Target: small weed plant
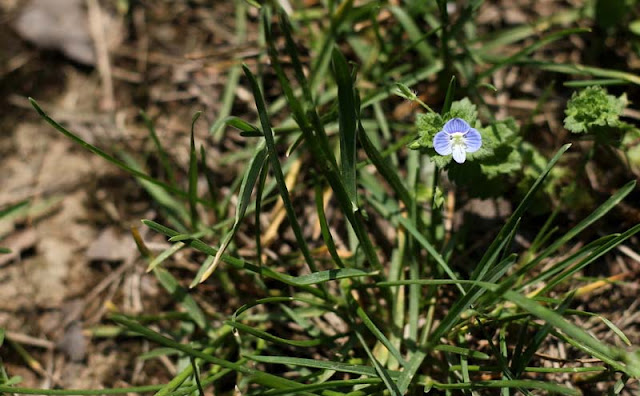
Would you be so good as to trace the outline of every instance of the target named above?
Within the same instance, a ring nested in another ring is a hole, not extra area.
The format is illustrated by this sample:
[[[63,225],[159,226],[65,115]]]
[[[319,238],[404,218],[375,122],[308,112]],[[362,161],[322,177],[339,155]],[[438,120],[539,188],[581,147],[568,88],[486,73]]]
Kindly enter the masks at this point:
[[[631,166],[640,166],[636,142],[640,131],[619,118],[628,103],[625,96],[609,95],[599,80],[637,85],[639,77],[623,72],[550,62],[533,57],[538,49],[585,29],[558,30],[557,26],[589,15],[589,6],[547,19],[542,37],[507,57],[496,55],[496,48],[517,43],[540,32],[524,26],[476,39],[474,16],[482,1],[470,1],[453,17],[445,0],[404,5],[328,1],[326,7],[288,14],[274,6],[237,2],[238,15],[246,15],[247,7],[258,7],[265,49],[261,75],[240,63],[231,71],[230,92],[242,81],[253,92],[258,120],[230,115],[228,103],[211,129],[213,139],[223,139],[227,126],[238,128],[246,139],[248,162],[228,194],[212,183],[206,147],[196,147],[192,126],[189,169],[177,169],[157,137],[151,121],[143,115],[168,180],[155,179],[133,155],[114,156],[90,144],[49,117],[32,99],[36,111],[56,130],[135,177],[157,205],[159,218],[141,220],[145,226],[169,239],[171,246],[163,252],[151,251],[136,228],[131,231],[150,272],[174,299],[182,314],[171,319],[160,314],[143,318],[115,312],[109,318],[129,334],[137,334],[158,347],[142,358],[170,357],[179,371],[168,384],[96,390],[38,390],[22,388],[2,371],[0,393],[78,394],[153,393],[160,395],[234,394],[241,395],[395,395],[420,394],[579,395],[600,385],[617,395],[640,379],[640,355],[621,330],[600,314],[575,309],[575,300],[588,297],[604,280],[579,278],[586,267],[602,263],[602,257],[640,232],[640,225],[583,241],[584,231],[592,228],[636,188],[633,180],[602,199],[580,200],[575,163],[592,161],[601,150],[617,150]],[[495,72],[514,65],[566,75],[584,74],[566,108],[567,143],[547,153],[530,137],[531,119],[522,123],[511,117],[496,119],[483,98],[494,89],[487,81]],[[514,208],[498,227],[481,230],[453,217],[456,205],[474,198],[506,198],[515,200]],[[234,312],[229,315],[205,309],[194,296],[204,282],[221,285]],[[185,282],[163,266],[177,251],[191,250],[201,269]],[[299,51],[305,25],[317,23],[318,14],[327,18],[323,33],[307,39],[314,56],[305,62]],[[539,356],[551,345],[560,345],[570,352],[562,365],[543,365]],[[602,341],[574,321],[578,318],[601,321],[615,337]],[[262,218],[275,207],[284,220],[274,238],[266,238]],[[408,101],[416,124],[389,116],[390,105]],[[558,213],[573,209],[581,201],[581,217],[568,227],[556,221]],[[238,248],[239,231],[255,239],[251,256]],[[265,254],[275,242],[292,245],[290,254]],[[516,242],[521,229],[533,232],[532,242],[525,246]],[[383,10],[396,23],[382,27],[377,17]],[[567,158],[567,152],[580,153],[576,146],[588,147],[582,158]],[[277,98],[265,99],[266,88],[283,93]],[[430,85],[434,99],[427,102],[422,92]]]

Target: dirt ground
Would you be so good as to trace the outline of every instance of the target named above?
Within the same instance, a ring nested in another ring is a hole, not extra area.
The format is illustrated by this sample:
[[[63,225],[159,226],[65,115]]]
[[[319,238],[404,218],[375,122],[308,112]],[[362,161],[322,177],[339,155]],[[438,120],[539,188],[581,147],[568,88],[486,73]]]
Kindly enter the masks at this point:
[[[0,257],[0,326],[7,330],[8,338],[25,347],[25,356],[6,346],[0,354],[11,374],[23,376],[22,385],[38,387],[94,388],[167,382],[177,369],[165,358],[163,364],[135,361],[132,357],[150,349],[148,344],[97,335],[109,303],[121,311],[132,314],[156,311],[168,298],[146,270],[128,230],[133,226],[141,227],[140,218],[154,218],[155,212],[137,183],[120,170],[78,146],[41,121],[26,99],[33,96],[51,116],[87,141],[109,151],[144,152],[148,133],[138,113],[143,108],[155,120],[158,134],[175,161],[183,166],[188,163],[189,127],[192,114],[199,109],[205,112],[196,130],[198,141],[207,142],[209,125],[214,121],[230,60],[243,49],[234,44],[233,5],[218,4],[212,8],[204,2],[149,3],[137,9],[129,21],[109,2],[62,1],[77,9],[80,18],[66,27],[68,31],[42,33],[57,37],[52,45],[32,31],[21,32],[18,26],[28,2],[3,0],[0,19],[0,122],[0,208],[28,200],[30,209],[0,222],[0,235],[14,253]],[[219,150],[231,151],[243,141],[231,132],[227,139],[209,150],[213,158]],[[236,173],[236,165],[212,165],[222,184]],[[167,242],[141,228],[151,247],[162,248]],[[86,47],[70,52],[59,46],[65,42]],[[246,112],[241,101],[236,108]]]
[[[244,139],[230,129],[222,141],[213,142],[207,129],[216,119],[227,72],[237,54],[244,54],[246,63],[256,62],[257,23],[250,19],[248,44],[236,44],[234,29],[234,9],[231,2],[193,1],[159,2],[143,0],[145,7],[137,7],[129,19],[111,2],[81,1],[78,21],[55,42],[75,43],[70,48],[45,48],[53,44],[30,38],[16,26],[28,2],[16,0],[0,0],[0,208],[27,200],[29,209],[0,222],[1,245],[11,247],[14,253],[0,256],[0,327],[7,329],[8,339],[25,349],[4,345],[0,355],[10,374],[23,377],[22,385],[36,387],[93,388],[165,383],[176,373],[176,367],[167,359],[140,361],[133,358],[153,346],[138,339],[116,338],[104,315],[112,308],[131,314],[154,312],[171,301],[152,276],[145,273],[145,266],[130,235],[130,226],[138,226],[150,246],[159,249],[168,246],[163,238],[140,226],[140,219],[158,216],[146,195],[133,178],[70,141],[42,121],[26,99],[33,96],[51,116],[87,141],[113,153],[123,151],[144,154],[150,146],[149,135],[138,113],[141,108],[156,120],[156,130],[175,161],[185,168],[188,162],[189,125],[193,112],[203,110],[203,119],[196,127],[197,141],[206,144],[212,159],[244,145]],[[584,301],[584,307],[603,313],[627,334],[635,345],[640,344],[639,283],[628,282],[599,289]],[[640,258],[632,246],[608,259],[607,276],[618,275],[624,280],[638,279]],[[513,25],[551,11],[549,1],[546,7],[533,11],[525,7],[487,8],[481,16],[487,20],[498,18]],[[255,117],[250,93],[240,85],[232,114]],[[227,188],[241,164],[221,163],[212,166],[222,188]],[[197,268],[185,253],[177,255],[174,265],[180,270],[196,272]],[[606,333],[606,326],[585,319],[583,325],[595,333]],[[549,355],[561,355],[565,352],[549,349]],[[211,301],[210,310],[222,309]],[[510,97],[497,97],[497,101],[508,101]],[[637,206],[629,209],[637,215]]]

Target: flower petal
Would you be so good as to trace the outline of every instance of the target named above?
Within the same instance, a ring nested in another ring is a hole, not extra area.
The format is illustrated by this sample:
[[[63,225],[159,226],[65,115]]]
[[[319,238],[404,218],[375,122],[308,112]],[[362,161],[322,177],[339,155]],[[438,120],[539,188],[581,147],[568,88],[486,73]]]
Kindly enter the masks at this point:
[[[466,133],[470,129],[470,125],[462,119],[458,118],[453,118],[446,123],[443,128],[444,131],[450,134],[455,133]]]
[[[452,148],[451,139],[449,135],[443,131],[439,131],[435,136],[433,140],[434,149],[438,154],[443,155],[448,155],[452,153]]]
[[[466,155],[465,146],[461,144],[457,144],[452,146],[453,159],[458,163],[464,163],[466,159]]]
[[[482,138],[479,132],[475,128],[470,128],[468,132],[465,134],[464,138],[466,145],[466,152],[472,153],[478,150],[482,145]]]

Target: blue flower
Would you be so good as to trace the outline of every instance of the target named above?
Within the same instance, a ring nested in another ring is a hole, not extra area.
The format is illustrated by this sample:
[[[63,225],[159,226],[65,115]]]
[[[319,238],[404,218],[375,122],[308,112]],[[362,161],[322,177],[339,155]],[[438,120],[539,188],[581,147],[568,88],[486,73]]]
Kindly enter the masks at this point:
[[[458,118],[453,118],[444,125],[443,130],[439,132],[434,136],[433,143],[435,151],[442,156],[453,154],[453,159],[458,163],[464,163],[466,159],[466,153],[472,153],[478,150],[482,145],[482,138],[479,132],[462,119]]]

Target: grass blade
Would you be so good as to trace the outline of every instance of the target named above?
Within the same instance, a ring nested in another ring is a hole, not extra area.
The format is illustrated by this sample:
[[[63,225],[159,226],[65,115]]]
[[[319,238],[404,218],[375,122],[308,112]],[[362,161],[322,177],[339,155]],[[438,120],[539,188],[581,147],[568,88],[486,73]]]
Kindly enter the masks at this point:
[[[192,320],[202,329],[208,328],[208,322],[203,311],[200,308],[194,299],[189,295],[187,290],[180,286],[177,281],[169,272],[162,268],[155,268],[153,271],[158,280],[167,291],[172,295],[173,299],[179,302],[187,312]]]
[[[154,178],[144,173],[132,168],[125,163],[108,154],[99,148],[88,143],[62,126],[52,119],[44,112],[33,98],[29,98],[30,103],[42,118],[51,126],[76,143],[80,145],[89,151],[103,158],[121,169],[134,176],[161,187],[167,191],[174,193],[183,197],[188,197],[186,192]]]
[[[534,183],[507,222],[500,231],[483,256],[480,262],[472,274],[472,279],[479,280],[481,274],[486,272],[488,266],[492,264],[490,259],[497,256],[497,254],[503,245],[504,239],[508,237],[516,227],[521,217],[532,201],[535,194],[541,186],[546,177],[562,155],[571,147],[571,144],[566,144],[561,148],[549,162],[546,167]]]
[[[512,370],[515,377],[519,377],[523,372],[524,368],[529,364],[534,355],[538,350],[541,344],[542,344],[552,328],[551,324],[547,323],[538,330],[533,338],[529,342],[526,348],[523,352],[521,356],[514,356],[512,364]],[[555,312],[560,315],[563,315],[566,310],[573,299],[573,294],[569,294],[565,299],[556,309]]]
[[[145,272],[150,272],[154,269],[160,264],[170,257],[185,246],[185,244],[181,242],[174,243],[170,248],[163,251],[150,261],[148,266]]]
[[[589,29],[581,28],[574,28],[570,29],[566,29],[549,35],[536,41],[532,44],[524,48],[513,55],[510,56],[497,62],[491,67],[478,75],[477,82],[491,75],[499,69],[520,61],[526,56],[539,49],[547,45],[564,37],[572,34],[589,32]]]
[[[161,345],[178,350],[191,357],[198,358],[206,362],[225,368],[232,370],[245,375],[251,375],[257,383],[274,388],[280,389],[298,385],[296,382],[258,371],[230,361],[222,359],[195,349],[172,340],[139,324],[121,315],[113,315],[110,319],[132,331],[142,335],[146,338]]]
[[[237,269],[242,269],[277,280],[285,284],[299,287],[303,290],[319,297],[326,298],[326,294],[317,289],[305,285],[301,285],[296,283],[293,276],[286,274],[282,274],[265,267],[257,266],[239,258],[233,257],[227,254],[223,254],[221,260]],[[184,243],[195,249],[211,256],[215,256],[218,250],[196,238],[184,240]],[[173,237],[181,234],[174,230],[150,220],[142,220],[143,223],[154,230],[169,237]]]
[[[194,132],[195,124],[202,112],[196,112],[192,118],[190,144],[190,158],[188,175],[189,183],[188,195],[189,201],[191,220],[191,226],[193,230],[197,229],[198,223],[197,203],[198,199],[198,158],[195,143]]]
[[[187,232],[188,226],[190,219],[190,214],[182,201],[177,199],[169,193],[166,189],[143,178],[136,176],[141,186],[153,199],[162,210],[162,212],[167,218],[169,222],[184,232]],[[120,154],[126,165],[135,170],[141,169],[139,164],[133,157],[126,153]]]
[[[558,275],[547,283],[540,293],[542,294],[551,290],[560,283],[566,280],[574,274],[594,262],[602,256],[626,240],[640,231],[640,224],[638,224],[617,237],[611,240],[595,250],[592,254],[568,270]]]
[[[391,354],[403,367],[407,364],[404,359],[400,353],[390,341],[378,328],[358,303],[354,301],[351,303],[357,306],[356,311],[357,316],[361,319],[364,325],[376,338],[379,341],[384,345]]]
[[[491,283],[482,282],[470,288],[468,292],[459,299],[456,302],[442,320],[436,329],[430,334],[423,333],[423,339],[426,343],[427,336],[430,337],[432,343],[436,341],[447,332],[458,322],[461,313],[472,305],[486,291],[487,285],[495,286]],[[427,355],[429,344],[420,346],[424,347],[415,351],[401,375],[398,381],[398,386],[401,392],[406,392],[422,362]],[[494,270],[489,272],[487,277],[489,282],[494,282],[503,275],[507,268],[515,262],[515,256],[510,256],[502,262],[495,266]],[[500,245],[496,247],[496,253],[501,249],[506,242],[505,238]],[[474,284],[461,281],[452,280],[452,284],[457,284],[458,281],[461,284]],[[411,284],[406,282],[395,282],[400,283]]]
[[[438,264],[444,271],[452,280],[457,280],[458,278],[448,265],[444,259],[434,247],[428,241],[414,226],[408,219],[401,216],[397,216],[396,219],[415,239],[418,243],[424,247],[431,256],[435,259]],[[456,284],[463,295],[467,293],[460,284]]]
[[[354,268],[343,268],[341,269],[334,269],[316,272],[310,274],[298,276],[293,278],[294,282],[299,285],[311,285],[325,282],[333,280],[346,279],[350,278],[363,277],[378,275],[379,271],[374,271],[372,272]]]
[[[544,70],[558,72],[568,74],[576,74],[587,75],[597,77],[623,80],[640,86],[640,76],[630,73],[622,71],[606,69],[578,64],[565,64],[552,62],[532,61],[522,62],[524,63]]]
[[[338,362],[330,360],[309,359],[285,356],[273,356],[249,355],[248,358],[257,362],[275,364],[292,365],[347,373],[359,375],[373,376],[377,376],[375,368],[368,366]],[[397,378],[397,371],[395,375]]]
[[[339,335],[331,337],[324,337],[307,340],[290,340],[279,337],[245,324],[231,320],[223,322],[226,324],[238,330],[252,335],[263,340],[282,345],[289,346],[306,348],[320,346],[331,342],[335,338],[342,337],[345,335]]]
[[[408,13],[407,13],[403,7],[396,6],[392,6],[388,8],[398,21],[407,34],[412,43],[420,55],[427,64],[432,63],[434,59],[433,50],[425,40],[425,36]],[[431,35],[431,32],[427,33]]]
[[[382,176],[390,185],[393,190],[400,200],[408,207],[412,207],[412,197],[403,181],[402,181],[398,175],[398,171],[389,165],[378,149],[374,146],[361,124],[358,127],[358,138],[362,145],[365,152],[378,171]]]
[[[262,93],[255,77],[251,72],[246,65],[243,65],[243,69],[246,76],[249,80],[254,96],[265,138],[266,145],[269,156],[271,168],[274,174],[281,197],[283,201],[286,213],[302,254],[312,272],[318,271],[316,267],[308,246],[304,237],[289,195],[275,145],[275,142],[271,125]]]
[[[357,207],[356,188],[356,129],[358,109],[356,109],[356,103],[354,99],[354,90],[353,81],[344,55],[335,47],[332,56],[332,66],[336,82],[338,86],[338,108],[339,124],[341,167],[341,172],[346,190],[350,197],[354,208]]]
[[[223,120],[228,117],[232,109],[238,84],[241,76],[241,67],[239,62],[229,69],[223,94],[220,109],[217,116],[219,120]],[[235,9],[235,44],[239,46],[243,44],[246,40],[247,24],[247,4],[243,1],[237,1]],[[222,139],[224,130],[223,126],[229,124],[223,121],[214,123],[210,129],[210,134],[212,135],[214,142],[218,142]]]
[[[370,360],[373,364],[379,378],[381,378],[385,386],[392,396],[401,396],[402,394],[398,388],[396,383],[392,380],[388,371],[380,364],[371,351],[363,337],[357,329],[355,332],[357,337]]]
[[[324,209],[324,204],[322,188],[320,183],[317,183],[315,189],[315,194],[316,212],[317,214],[322,236],[328,251],[334,263],[340,268],[345,268],[345,265],[339,255],[327,221]]]
[[[293,114],[293,117],[305,136],[306,146],[313,158],[317,168],[322,170],[324,176],[333,190],[342,211],[354,230],[370,265],[377,270],[382,269],[373,244],[367,233],[362,214],[358,211],[354,212],[350,197],[344,185],[322,124],[315,110],[313,103],[308,103],[309,110],[305,111],[302,105],[303,101],[299,100],[295,96],[289,80],[282,67],[275,44],[276,40],[272,36],[269,21],[265,16],[264,26],[271,62]],[[284,16],[281,24],[288,44],[293,41],[287,33],[290,29]],[[294,45],[288,45],[292,59],[296,60],[297,50]],[[304,90],[305,79],[300,76]],[[294,61],[294,68],[299,63]]]
[[[336,380],[318,383],[302,385],[297,387],[283,390],[277,390],[269,391],[264,393],[265,396],[271,396],[293,394],[297,394],[298,392],[309,391],[315,391],[335,389],[342,387],[370,384],[378,384],[383,382],[377,378],[366,378],[364,379]],[[358,387],[357,389],[362,389]]]
[[[636,180],[629,182],[614,194],[606,201],[578,224],[566,233],[555,240],[550,246],[545,249],[533,260],[520,268],[513,274],[513,278],[518,277],[528,272],[546,258],[556,251],[565,244],[602,217],[617,205],[629,194],[636,188]]]
[[[216,254],[213,260],[203,272],[200,277],[196,276],[191,283],[191,287],[203,282],[214,272],[233,237],[236,234],[245,215],[250,202],[252,192],[267,159],[267,151],[262,141],[258,146],[255,154],[249,164],[242,181],[240,188],[238,205],[236,211],[234,223],[230,231],[226,233],[222,240],[221,245]]]
[[[456,84],[456,79],[455,75],[453,76],[452,76],[447,90],[444,102],[441,112],[441,114],[445,114],[450,111],[454,96],[455,96]]]
[[[156,148],[158,152],[160,162],[169,180],[170,185],[175,186],[177,185],[175,176],[174,167],[170,163],[168,154],[162,145],[157,135],[153,121],[149,117],[144,111],[140,111],[140,114],[147,128]]]

